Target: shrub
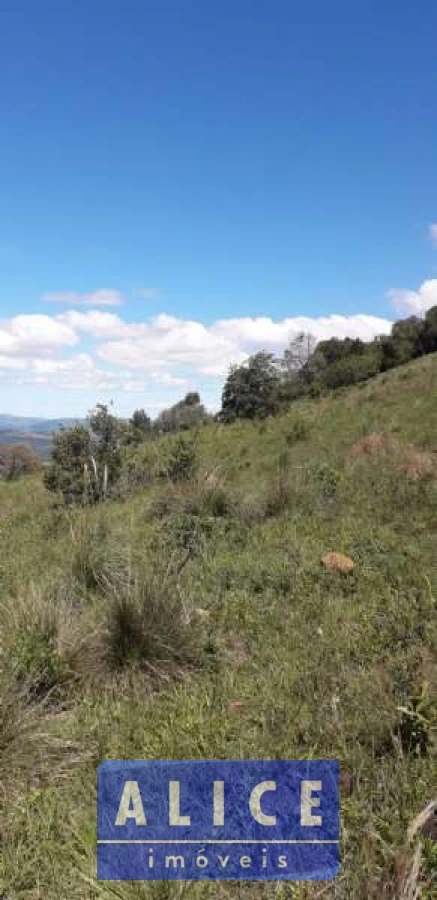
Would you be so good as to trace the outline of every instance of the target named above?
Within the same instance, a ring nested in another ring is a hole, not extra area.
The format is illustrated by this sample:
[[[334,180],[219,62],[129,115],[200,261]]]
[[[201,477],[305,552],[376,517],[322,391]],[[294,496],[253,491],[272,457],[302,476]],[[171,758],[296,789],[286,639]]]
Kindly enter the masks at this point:
[[[172,481],[177,482],[186,481],[193,477],[197,469],[199,461],[195,441],[181,435],[171,446],[165,469],[166,476]]]
[[[225,480],[220,474],[218,470],[214,470],[210,472],[199,473],[193,484],[191,492],[186,501],[185,508],[195,514],[201,516],[210,516],[214,518],[223,518],[232,516],[235,512],[235,503],[227,488]]]
[[[308,474],[310,479],[314,480],[324,499],[332,499],[336,496],[337,490],[341,480],[340,472],[326,463],[322,463],[322,464],[312,469]]]

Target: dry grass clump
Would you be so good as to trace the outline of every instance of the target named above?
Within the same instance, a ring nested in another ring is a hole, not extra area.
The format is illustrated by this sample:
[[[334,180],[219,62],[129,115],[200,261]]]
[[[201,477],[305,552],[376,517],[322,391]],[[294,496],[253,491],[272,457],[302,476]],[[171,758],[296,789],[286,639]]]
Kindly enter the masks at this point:
[[[392,435],[386,432],[375,432],[360,439],[351,449],[349,455],[352,460],[357,460],[365,458],[384,458],[393,461],[396,469],[406,474],[408,478],[415,480],[433,477],[436,473],[436,465],[437,461],[435,455],[412,444],[402,444]]]
[[[436,471],[436,458],[430,453],[419,449],[411,445],[407,445],[403,450],[403,459],[401,464],[401,468],[409,478],[416,480],[433,477]]]
[[[393,436],[386,432],[374,432],[361,438],[358,442],[354,444],[350,451],[350,457],[353,459],[359,459],[364,457],[392,456],[399,450],[399,443]]]

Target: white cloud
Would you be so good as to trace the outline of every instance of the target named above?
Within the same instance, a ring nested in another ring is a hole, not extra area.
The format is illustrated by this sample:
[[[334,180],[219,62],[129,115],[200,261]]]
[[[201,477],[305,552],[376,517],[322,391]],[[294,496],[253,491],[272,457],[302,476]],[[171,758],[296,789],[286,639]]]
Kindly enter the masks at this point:
[[[62,322],[75,331],[90,335],[97,338],[109,339],[130,336],[136,333],[136,326],[131,326],[125,323],[120,317],[115,314],[96,310],[92,310],[85,312],[80,312],[75,310],[71,310],[57,316],[57,321]]]
[[[364,340],[370,340],[377,335],[389,331],[392,323],[388,320],[377,317],[365,315],[346,316],[333,315],[319,318],[307,317],[286,318],[282,321],[276,322],[267,317],[234,319],[219,321],[213,326],[213,333],[236,340],[240,343],[268,347],[284,346],[292,336],[302,331],[311,332],[317,340],[323,340],[333,336],[340,337],[359,337]]]
[[[112,312],[97,309],[85,310],[71,309],[53,316],[17,316],[0,324],[0,376],[2,386],[38,385],[46,392],[77,390],[97,398],[108,391],[115,400],[118,394],[127,407],[129,394],[142,394],[140,404],[157,410],[176,401],[184,391],[196,389],[210,398],[209,404],[211,408],[217,405],[222,384],[231,364],[239,364],[257,350],[266,349],[279,353],[296,333],[303,330],[312,332],[318,340],[336,336],[340,337],[351,336],[369,340],[378,334],[389,333],[392,323],[386,319],[366,315],[313,317],[291,317],[276,321],[269,317],[246,317],[220,320],[208,325],[198,321],[180,318],[163,313],[144,321],[128,322]]]
[[[29,355],[43,355],[55,351],[64,346],[72,346],[77,343],[78,337],[74,330],[67,324],[45,315],[18,315],[10,320],[0,324],[0,354],[14,356]]]
[[[103,288],[89,293],[63,292],[55,292],[46,294],[44,298],[46,302],[61,304],[67,304],[71,306],[91,306],[95,307],[100,306],[120,306],[123,302],[123,298],[121,294],[118,290]]]
[[[122,340],[110,340],[99,347],[97,353],[102,360],[113,365],[123,366],[152,373],[158,369],[169,370],[186,367],[198,374],[217,378],[225,376],[230,365],[241,362],[257,349],[269,349],[280,350],[285,347],[292,336],[303,330],[311,331],[318,340],[334,336],[343,337],[360,337],[364,340],[371,340],[376,334],[389,333],[392,323],[386,319],[365,315],[312,318],[308,317],[289,318],[276,322],[267,317],[221,320],[209,326],[196,321],[182,320],[162,313],[148,324],[142,323],[128,325],[126,335]]]
[[[417,291],[401,289],[393,289],[388,292],[388,298],[397,312],[402,315],[416,315],[420,316],[426,313],[426,311],[437,304],[437,279],[431,279],[425,281],[418,289]]]
[[[433,244],[433,245],[437,247],[437,223],[436,223],[429,225],[429,238]]]

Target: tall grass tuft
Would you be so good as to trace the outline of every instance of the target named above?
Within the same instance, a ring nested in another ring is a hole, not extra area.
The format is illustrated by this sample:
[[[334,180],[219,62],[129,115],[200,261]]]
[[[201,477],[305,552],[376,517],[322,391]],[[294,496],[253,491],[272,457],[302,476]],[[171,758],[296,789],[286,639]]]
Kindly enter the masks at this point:
[[[106,655],[110,668],[117,669],[133,664],[150,671],[176,670],[188,666],[197,666],[201,664],[203,651],[202,628],[199,622],[190,616],[181,596],[177,575],[171,572],[167,574],[158,571],[145,573],[133,572],[120,588],[112,592],[108,610],[105,635]]]

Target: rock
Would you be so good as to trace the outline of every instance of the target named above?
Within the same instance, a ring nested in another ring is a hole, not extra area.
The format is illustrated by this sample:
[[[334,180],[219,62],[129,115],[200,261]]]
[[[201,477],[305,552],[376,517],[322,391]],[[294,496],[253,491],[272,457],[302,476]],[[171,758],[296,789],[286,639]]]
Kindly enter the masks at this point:
[[[349,574],[355,569],[355,564],[351,558],[343,554],[335,552],[329,552],[321,560],[322,565],[328,570],[335,571],[345,574]]]

